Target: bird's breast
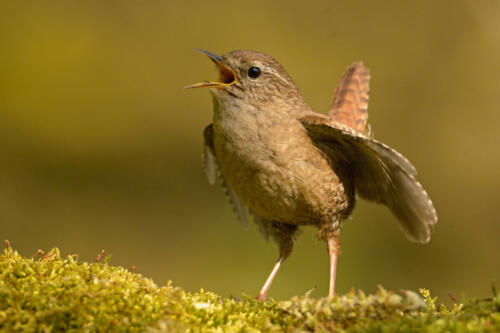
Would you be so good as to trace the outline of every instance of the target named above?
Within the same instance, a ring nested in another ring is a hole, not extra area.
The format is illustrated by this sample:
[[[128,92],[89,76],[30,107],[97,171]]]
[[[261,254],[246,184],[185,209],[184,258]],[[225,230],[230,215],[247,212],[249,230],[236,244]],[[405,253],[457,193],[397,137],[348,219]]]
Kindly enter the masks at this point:
[[[257,110],[242,112],[232,110],[232,115],[225,117],[217,116],[217,110],[214,119],[214,145],[217,162],[223,177],[244,203],[261,217],[266,219],[290,223],[310,223],[318,219],[320,215],[339,207],[330,199],[341,194],[340,201],[347,200],[341,196],[344,192],[342,185],[328,161],[314,145],[298,120],[278,113],[264,113]]]

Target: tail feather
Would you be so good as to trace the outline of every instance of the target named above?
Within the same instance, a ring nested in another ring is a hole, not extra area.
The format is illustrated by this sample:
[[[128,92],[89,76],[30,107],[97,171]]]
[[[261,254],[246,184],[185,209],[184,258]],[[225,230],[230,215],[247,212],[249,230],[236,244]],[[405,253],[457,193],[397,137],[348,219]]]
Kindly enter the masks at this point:
[[[368,118],[369,84],[370,76],[369,71],[362,62],[356,62],[349,67],[343,75],[336,89],[332,103],[328,115],[331,119],[342,123],[363,134],[369,134]]]

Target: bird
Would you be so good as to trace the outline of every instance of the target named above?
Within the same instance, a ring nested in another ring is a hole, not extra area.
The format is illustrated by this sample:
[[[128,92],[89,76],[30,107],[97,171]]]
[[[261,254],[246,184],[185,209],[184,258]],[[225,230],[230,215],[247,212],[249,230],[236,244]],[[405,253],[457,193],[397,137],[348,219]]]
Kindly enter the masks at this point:
[[[350,66],[341,78],[327,114],[318,113],[307,104],[294,81],[279,62],[267,54],[252,50],[235,50],[221,56],[202,49],[195,49],[209,57],[220,73],[217,81],[203,81],[184,88],[208,88],[212,96],[213,106],[213,122],[204,129],[203,167],[208,181],[212,185],[219,179],[241,222],[247,226],[247,213],[252,216],[264,238],[272,238],[279,248],[278,259],[256,298],[265,300],[275,276],[286,258],[290,256],[300,227],[311,225],[318,229],[318,237],[326,242],[330,263],[329,296],[335,296],[337,261],[340,251],[339,230],[353,210],[357,197],[387,206],[399,221],[402,231],[411,242],[428,243],[433,227],[437,222],[437,215],[431,199],[416,178],[416,169],[402,154],[374,138],[368,122],[369,71],[361,61]]]

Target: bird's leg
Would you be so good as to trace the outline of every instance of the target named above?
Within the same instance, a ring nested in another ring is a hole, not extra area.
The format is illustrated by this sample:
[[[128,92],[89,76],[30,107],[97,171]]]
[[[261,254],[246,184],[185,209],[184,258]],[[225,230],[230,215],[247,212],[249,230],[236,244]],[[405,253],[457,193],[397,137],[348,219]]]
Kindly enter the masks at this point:
[[[268,291],[269,290],[273,280],[277,273],[281,265],[285,258],[285,257],[281,256],[280,257],[274,266],[273,269],[267,279],[256,298],[258,300],[264,301],[266,299]]]
[[[339,234],[338,230],[333,232],[332,232],[327,235],[327,242],[328,250],[330,258],[330,275],[329,292],[329,296],[333,296],[335,292],[335,284],[337,265],[337,259],[340,252],[340,245]]]
[[[258,300],[264,301],[266,298],[271,285],[281,265],[286,258],[291,254],[293,247],[293,236],[297,229],[297,227],[293,225],[278,223],[274,222],[270,229],[270,234],[277,244],[278,243],[280,255],[278,261],[277,261],[267,279],[256,298]]]

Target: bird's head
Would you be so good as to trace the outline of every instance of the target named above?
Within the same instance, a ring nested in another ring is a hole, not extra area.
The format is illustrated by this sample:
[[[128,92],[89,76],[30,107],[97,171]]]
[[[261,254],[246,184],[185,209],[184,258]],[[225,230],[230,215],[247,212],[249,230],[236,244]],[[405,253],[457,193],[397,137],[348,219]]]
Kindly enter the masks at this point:
[[[220,101],[234,99],[238,99],[246,103],[257,106],[261,105],[277,103],[288,103],[292,104],[302,100],[301,95],[297,87],[291,78],[278,61],[266,54],[260,52],[249,50],[236,50],[221,56],[216,55],[207,51],[198,49],[196,50],[207,55],[216,65],[220,73],[218,81],[206,81],[188,86],[185,88],[193,88],[208,87],[211,91],[216,99]]]

